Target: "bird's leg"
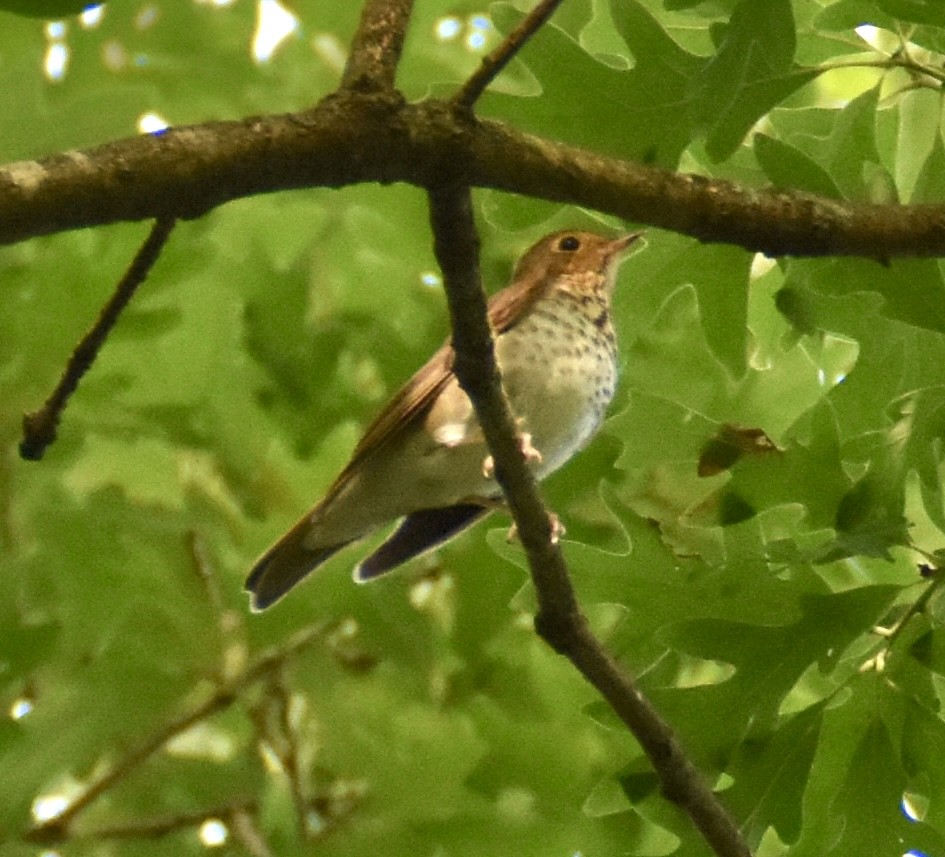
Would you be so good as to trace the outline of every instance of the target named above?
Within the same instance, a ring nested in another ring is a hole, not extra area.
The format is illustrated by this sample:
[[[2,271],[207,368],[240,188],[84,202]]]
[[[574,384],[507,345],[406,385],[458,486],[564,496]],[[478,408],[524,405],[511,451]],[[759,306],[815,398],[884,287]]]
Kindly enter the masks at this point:
[[[567,532],[565,526],[555,512],[548,512],[551,523],[551,531],[550,540],[552,544],[557,544],[562,536]],[[509,543],[518,539],[518,530],[517,525],[513,522],[508,531],[506,538]]]
[[[542,456],[539,450],[532,445],[532,435],[527,432],[519,432],[517,438],[520,450],[527,463],[540,463],[542,460]],[[482,471],[483,477],[490,480],[494,474],[494,457],[490,454],[483,459]],[[519,418],[516,423],[520,428],[523,423],[523,419]]]

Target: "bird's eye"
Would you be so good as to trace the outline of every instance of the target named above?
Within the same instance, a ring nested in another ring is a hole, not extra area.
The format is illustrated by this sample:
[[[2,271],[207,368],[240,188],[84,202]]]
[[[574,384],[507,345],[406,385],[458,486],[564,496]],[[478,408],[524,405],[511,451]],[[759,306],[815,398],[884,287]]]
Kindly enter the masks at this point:
[[[575,252],[580,246],[580,242],[574,235],[568,235],[562,238],[561,238],[558,244],[558,250],[566,252]]]

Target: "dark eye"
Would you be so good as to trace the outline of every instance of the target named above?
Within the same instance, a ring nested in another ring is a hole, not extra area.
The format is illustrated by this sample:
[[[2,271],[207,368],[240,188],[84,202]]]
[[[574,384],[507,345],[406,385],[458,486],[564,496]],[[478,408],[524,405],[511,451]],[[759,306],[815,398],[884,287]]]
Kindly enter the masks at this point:
[[[580,242],[574,235],[569,235],[561,238],[558,244],[558,250],[566,252],[575,252],[580,246]]]

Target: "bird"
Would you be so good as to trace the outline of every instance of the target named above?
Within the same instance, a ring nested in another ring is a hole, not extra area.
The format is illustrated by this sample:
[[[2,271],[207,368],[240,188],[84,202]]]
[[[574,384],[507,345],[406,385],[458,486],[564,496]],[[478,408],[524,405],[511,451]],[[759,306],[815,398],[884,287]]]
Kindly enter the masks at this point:
[[[454,352],[448,340],[385,405],[356,445],[351,458],[320,501],[256,561],[244,584],[255,612],[268,608],[338,551],[394,521],[400,522],[391,535],[353,570],[356,582],[369,581],[448,541],[503,504],[501,492],[492,472],[492,460],[471,402],[452,371]],[[618,371],[616,337],[609,308],[619,264],[642,235],[639,231],[612,238],[574,228],[546,235],[529,248],[516,263],[510,284],[488,300],[488,317],[495,341],[495,356],[507,397],[519,429],[520,447],[539,481],[562,466],[596,434],[615,391]]]

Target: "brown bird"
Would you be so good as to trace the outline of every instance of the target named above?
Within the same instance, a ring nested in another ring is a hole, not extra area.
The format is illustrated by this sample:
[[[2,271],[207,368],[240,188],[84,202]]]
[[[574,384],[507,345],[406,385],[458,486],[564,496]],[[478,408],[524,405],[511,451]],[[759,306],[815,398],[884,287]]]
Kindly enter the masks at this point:
[[[393,520],[403,519],[391,536],[355,568],[355,580],[369,580],[447,541],[501,504],[501,492],[491,473],[491,459],[471,404],[452,371],[454,352],[448,342],[396,393],[365,432],[352,457],[322,500],[258,560],[245,582],[256,611],[270,606],[337,551]],[[619,263],[640,232],[610,239],[586,231],[570,230],[547,235],[530,248],[517,263],[511,284],[489,300],[488,315],[496,340],[496,358],[507,394],[521,431],[522,447],[538,480],[555,471],[588,443],[600,426],[617,382],[617,345],[610,315],[610,300]]]

